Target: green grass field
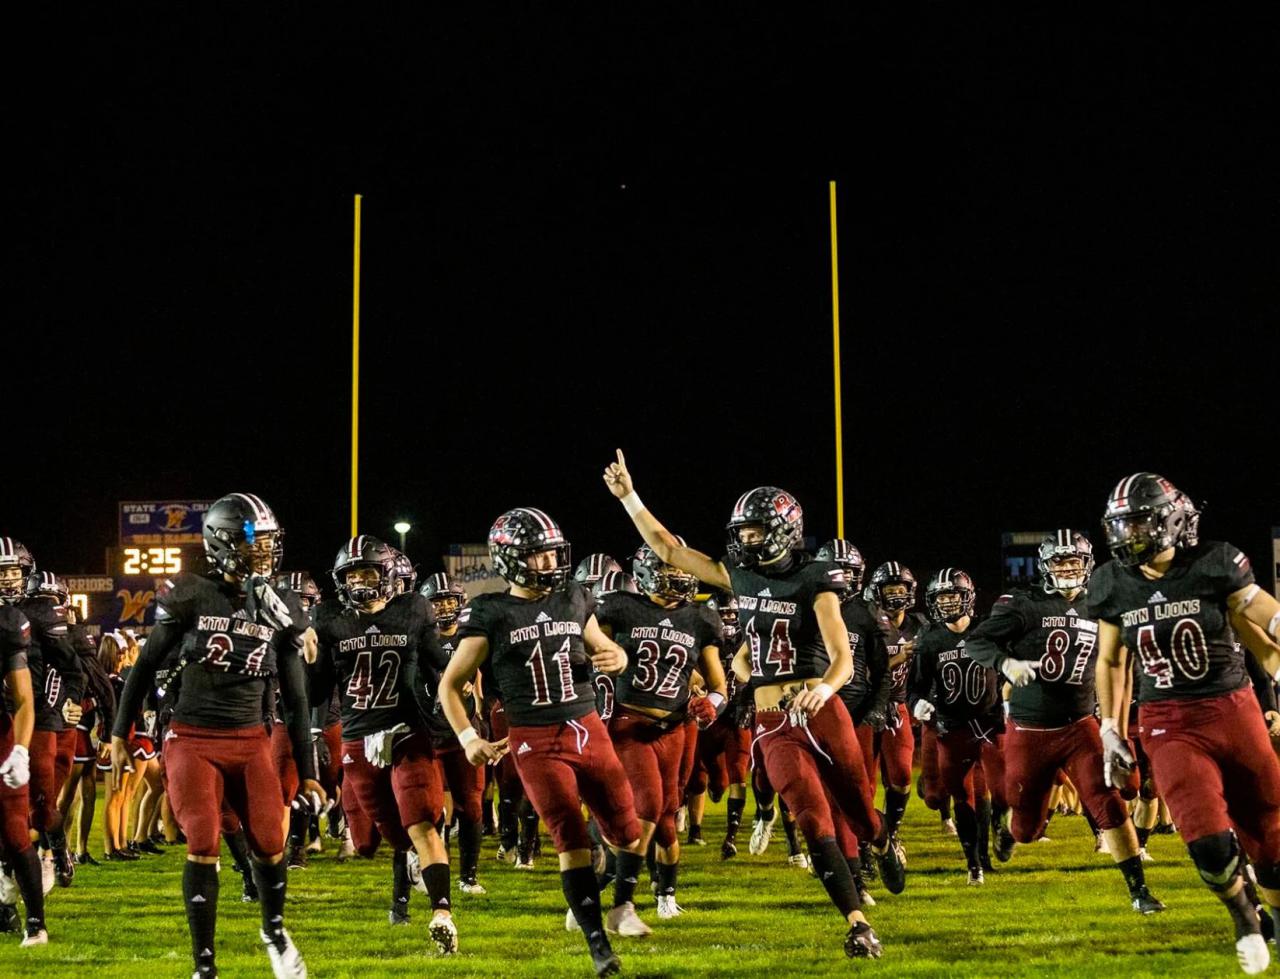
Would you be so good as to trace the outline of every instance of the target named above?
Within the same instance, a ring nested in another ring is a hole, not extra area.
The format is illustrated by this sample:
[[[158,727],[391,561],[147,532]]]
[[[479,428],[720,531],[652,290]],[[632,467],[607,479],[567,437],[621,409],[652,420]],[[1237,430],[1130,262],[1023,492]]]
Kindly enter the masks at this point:
[[[999,865],[982,888],[967,887],[957,841],[940,833],[935,816],[913,797],[903,831],[909,859],[908,890],[896,898],[873,886],[879,905],[867,913],[885,945],[884,958],[875,963],[848,961],[840,951],[845,926],[809,873],[787,867],[780,824],[773,847],[763,857],[749,857],[743,832],[740,857],[722,864],[718,844],[723,828],[723,806],[712,807],[704,827],[709,846],[686,848],[678,896],[687,914],[674,922],[659,922],[643,883],[640,915],[656,928],[653,939],[615,941],[627,976],[717,976],[849,974],[908,976],[1036,976],[1058,974],[1124,976],[1238,976],[1229,920],[1198,879],[1177,836],[1153,836],[1148,876],[1151,887],[1169,906],[1167,913],[1144,919],[1129,910],[1123,885],[1108,856],[1094,854],[1087,827],[1081,818],[1054,818],[1048,842],[1019,847],[1009,865]],[[565,933],[563,902],[553,856],[543,857],[534,873],[520,872],[493,860],[495,841],[486,837],[480,877],[489,894],[455,899],[461,954],[443,961],[429,950],[427,899],[415,893],[411,926],[394,928],[387,923],[391,858],[385,851],[373,860],[337,865],[332,841],[305,871],[291,873],[287,924],[315,977],[354,979],[423,975],[528,977],[591,976],[582,936]],[[0,976],[186,977],[192,972],[181,898],[182,848],[173,846],[165,856],[80,870],[71,889],[55,889],[48,898],[49,946],[21,951],[16,935],[0,942]],[[224,858],[217,955],[223,977],[270,976],[269,962],[257,943],[258,906],[240,903],[240,879]]]

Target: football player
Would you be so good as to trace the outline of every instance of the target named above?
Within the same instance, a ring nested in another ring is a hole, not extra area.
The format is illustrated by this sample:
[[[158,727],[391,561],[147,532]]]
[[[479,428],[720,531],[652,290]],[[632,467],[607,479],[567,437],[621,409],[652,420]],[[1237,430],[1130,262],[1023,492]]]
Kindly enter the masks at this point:
[[[1237,959],[1244,973],[1255,974],[1267,969],[1270,955],[1241,873],[1241,848],[1253,862],[1259,891],[1275,917],[1280,903],[1280,764],[1271,750],[1266,727],[1249,686],[1241,651],[1234,642],[1233,617],[1253,624],[1280,639],[1280,603],[1256,585],[1248,557],[1230,544],[1198,540],[1198,515],[1168,479],[1144,471],[1120,480],[1108,500],[1102,524],[1113,559],[1093,573],[1087,600],[1089,617],[1098,620],[1097,688],[1101,711],[1101,745],[1107,779],[1114,784],[1136,763],[1124,739],[1128,708],[1126,650],[1141,660],[1139,726],[1160,795],[1166,801],[1201,878],[1227,907],[1235,926]]]
[[[433,705],[423,678],[429,669],[442,670],[446,659],[437,642],[432,604],[416,593],[398,593],[395,551],[376,537],[361,535],[351,538],[339,551],[331,572],[339,602],[318,604],[312,616],[320,649],[312,682],[315,702],[326,706],[335,685],[341,694],[343,785],[361,810],[409,866],[415,851],[433,911],[428,933],[442,955],[453,954],[459,945],[451,910],[448,855],[436,827],[442,808],[442,790],[427,724]],[[407,920],[408,893],[396,891],[390,915],[393,924]],[[317,728],[325,707],[317,707],[312,727]]]
[[[846,682],[852,670],[852,658],[837,596],[844,586],[844,572],[833,564],[812,561],[798,548],[803,538],[803,512],[793,496],[775,487],[759,487],[740,496],[727,524],[728,556],[721,562],[680,543],[639,500],[621,450],[603,474],[608,489],[620,500],[644,540],[662,560],[736,596],[746,641],[732,663],[739,680],[750,683],[756,708],[756,736],[769,778],[789,805],[805,837],[815,873],[849,926],[843,949],[851,957],[880,957],[882,945],[862,913],[859,892],[836,836],[833,810],[839,809],[858,838],[872,840],[887,887],[896,894],[905,886],[905,868],[872,801],[872,790],[848,712],[834,692]]]
[[[473,765],[497,761],[509,746],[525,790],[550,832],[559,856],[561,882],[574,926],[584,932],[597,975],[613,975],[621,968],[605,931],[634,936],[649,933],[630,902],[616,905],[602,921],[599,887],[592,864],[591,842],[581,806],[585,801],[606,841],[627,855],[628,868],[642,863],[641,831],[629,782],[596,709],[591,668],[617,676],[627,665],[626,653],[603,633],[595,617],[596,603],[586,588],[571,579],[570,545],[558,524],[540,509],[518,507],[498,517],[487,537],[493,568],[510,585],[509,592],[479,594],[462,613],[459,643],[440,685],[446,715]],[[492,743],[473,730],[467,714],[464,691],[484,665],[484,686],[497,683],[509,726],[507,739]]]
[[[486,767],[477,767],[470,764],[443,712],[442,704],[438,696],[433,698],[433,711],[430,718],[430,728],[434,750],[457,817],[460,861],[460,888],[463,893],[477,895],[487,893],[477,879],[482,827],[482,801]],[[421,588],[421,593],[432,605],[439,633],[439,642],[445,654],[451,658],[459,643],[458,628],[459,618],[467,600],[464,588],[443,571],[430,576]],[[472,726],[476,726],[479,691],[468,691],[466,705]],[[440,673],[433,672],[432,681],[438,687]]]
[[[917,583],[911,569],[895,561],[884,562],[876,568],[867,587],[872,612],[880,626],[888,652],[892,680],[885,726],[879,734],[874,733],[871,725],[863,725],[858,732],[874,785],[877,773],[883,776],[885,791],[885,816],[891,838],[895,839],[910,796],[914,746],[910,711],[907,704],[911,664],[916,634],[928,623],[925,617],[912,609],[916,605]]]
[[[986,783],[992,788],[996,809],[1004,814],[1003,769],[1000,748],[1004,723],[1000,682],[994,671],[967,656],[967,638],[971,631],[976,593],[971,577],[959,568],[944,568],[932,577],[926,589],[926,604],[932,623],[916,635],[910,693],[914,717],[923,723],[932,720],[936,731],[940,779],[953,802],[958,834],[968,869],[968,884],[981,885],[985,879],[980,854],[979,820],[989,823],[991,816],[975,785],[975,767],[981,764]]]
[[[48,891],[56,875],[68,885],[74,872],[63,830],[63,820],[56,804],[72,760],[70,751],[60,751],[60,745],[73,750],[65,732],[73,730],[80,713],[79,693],[83,688],[83,676],[69,630],[68,603],[59,600],[66,591],[55,586],[43,587],[44,573],[38,571],[30,551],[18,544],[25,593],[19,605],[30,624],[32,637],[27,661],[36,695],[35,729],[30,742],[31,779],[28,787],[31,810],[31,829],[38,834],[39,847],[44,851],[42,870]]]
[[[133,768],[127,737],[158,669],[175,650],[181,649],[179,689],[164,747],[171,805],[188,841],[183,888],[197,977],[216,975],[215,938],[222,803],[225,799],[242,824],[254,855],[253,872],[260,897],[261,937],[277,979],[299,979],[306,976],[306,966],[283,924],[287,875],[278,781],[262,711],[272,677],[278,676],[303,793],[322,801],[323,791],[315,780],[308,724],[305,679],[300,651],[304,616],[293,593],[275,589],[270,582],[283,554],[283,533],[271,509],[256,495],[235,493],[215,501],[205,513],[202,533],[210,574],[178,573],[167,593],[157,601],[156,623],[125,683],[111,738],[112,782],[119,786],[123,771]]]
[[[35,565],[23,544],[8,537],[0,537],[0,652],[6,685],[5,709],[0,714],[0,822],[0,841],[3,845],[3,859],[13,876],[0,875],[0,930],[9,931],[17,929],[16,899],[20,892],[26,911],[22,947],[45,945],[49,941],[44,918],[44,892],[40,861],[28,833],[29,809],[28,786],[31,771],[30,744],[36,716],[36,700],[27,658],[31,647],[31,625],[18,606],[26,595],[25,579]]]
[[[655,841],[659,919],[671,919],[682,913],[675,899],[679,852],[675,816],[686,784],[681,779],[681,760],[685,756],[686,716],[705,726],[714,721],[726,704],[726,689],[719,654],[723,631],[719,616],[695,601],[699,580],[663,562],[647,544],[633,557],[633,575],[641,595],[616,592],[604,599],[596,614],[602,631],[620,645],[627,656],[627,668],[615,680],[615,706],[609,730],[618,756],[629,776],[642,829],[642,845],[647,848],[651,838]],[[638,870],[630,853],[618,854],[615,906],[633,902]],[[705,696],[692,696],[689,683],[696,666],[708,690]]]
[[[1010,729],[1005,739],[1005,778],[1011,809],[1011,832],[998,826],[997,859],[1008,860],[1015,842],[1028,843],[1044,835],[1051,794],[1059,769],[1066,771],[1125,880],[1134,910],[1147,915],[1165,908],[1147,889],[1137,834],[1120,793],[1106,784],[1101,764],[1102,741],[1094,714],[1098,622],[1087,612],[1088,588],[1094,564],[1091,543],[1077,530],[1062,528],[1040,542],[1037,561],[1043,587],[1000,597],[989,618],[974,627],[967,641],[967,656],[989,668],[999,669],[1012,685],[1009,699]]]

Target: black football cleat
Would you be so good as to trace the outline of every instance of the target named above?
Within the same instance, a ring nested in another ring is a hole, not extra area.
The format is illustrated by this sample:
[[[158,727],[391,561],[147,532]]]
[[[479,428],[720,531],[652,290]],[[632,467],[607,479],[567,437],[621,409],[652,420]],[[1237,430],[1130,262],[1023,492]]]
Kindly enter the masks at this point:
[[[1016,843],[1011,831],[1000,820],[994,826],[996,842],[994,847],[996,859],[1005,864],[1011,859]]]
[[[54,850],[54,860],[56,879],[58,885],[65,888],[71,886],[75,873],[75,863],[69,851],[65,849]]]
[[[868,882],[875,882],[878,878],[878,869],[869,844],[865,843],[859,843],[859,851],[861,860],[863,877]]]
[[[76,855],[75,860],[81,866],[100,866],[100,862],[95,859],[88,851]]]
[[[242,897],[242,903],[254,903],[259,901],[259,893],[251,873],[246,873],[242,875],[243,884]]]
[[[873,851],[881,879],[889,892],[896,895],[904,892],[906,880],[906,858],[905,851],[896,833],[891,836],[883,853]]]
[[[393,926],[400,926],[410,924],[410,915],[407,910],[402,910],[393,906],[388,912],[388,916],[389,924]]]
[[[15,905],[7,904],[0,904],[0,933],[16,933],[22,931],[23,927],[23,922],[19,916]]]
[[[864,922],[855,922],[848,931],[844,943],[844,950],[846,955],[851,958],[866,958],[877,959],[882,956],[883,950],[881,943],[870,925]]]
[[[722,843],[721,852],[721,856],[722,860],[728,860],[736,856],[738,852],[736,844],[733,840],[727,839]]]
[[[152,840],[148,839],[136,844],[137,852],[153,855],[164,855],[165,850],[156,845]]]
[[[1166,906],[1152,894],[1147,886],[1143,885],[1136,891],[1131,893],[1131,902],[1134,911],[1144,915],[1154,914],[1166,910]]]
[[[589,941],[589,947],[596,975],[600,977],[612,976],[618,974],[621,970],[621,961],[614,952],[603,930],[596,939]]]

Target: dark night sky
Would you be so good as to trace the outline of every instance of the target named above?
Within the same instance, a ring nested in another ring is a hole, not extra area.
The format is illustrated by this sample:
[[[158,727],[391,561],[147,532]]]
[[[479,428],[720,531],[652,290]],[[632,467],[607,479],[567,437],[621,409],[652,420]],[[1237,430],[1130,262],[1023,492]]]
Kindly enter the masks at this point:
[[[347,532],[351,194],[364,193],[362,530],[387,536],[402,513],[416,524],[409,550],[428,571],[448,541],[481,541],[495,515],[512,505],[540,505],[563,522],[578,552],[630,553],[634,535],[598,475],[622,444],[647,502],[674,529],[719,554],[723,521],[741,490],[774,482],[798,495],[819,540],[834,531],[827,179],[840,181],[848,533],[872,560],[905,559],[923,576],[940,564],[973,567],[984,590],[994,587],[999,531],[1076,523],[1093,532],[1108,489],[1129,471],[1155,469],[1209,504],[1204,531],[1245,546],[1260,566],[1280,509],[1275,433],[1277,303],[1274,24],[1131,9],[1128,20],[1077,24],[1046,15],[968,20],[947,4],[802,18],[790,4],[693,15],[685,8],[474,13],[374,19],[367,4],[324,22],[282,3],[272,13],[99,10],[33,29],[12,71],[22,96],[10,146],[30,172],[8,192],[9,229],[17,248],[5,345],[25,455],[0,490],[3,531],[26,540],[46,569],[97,572],[120,499],[210,498],[241,488],[266,497],[288,528],[287,563],[324,570]]]

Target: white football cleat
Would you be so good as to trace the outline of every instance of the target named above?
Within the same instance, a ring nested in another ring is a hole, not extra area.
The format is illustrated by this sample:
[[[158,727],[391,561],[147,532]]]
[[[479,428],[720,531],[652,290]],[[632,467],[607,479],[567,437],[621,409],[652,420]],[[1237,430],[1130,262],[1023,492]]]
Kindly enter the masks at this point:
[[[626,937],[646,937],[652,934],[652,929],[639,918],[632,902],[627,902],[619,906],[612,908],[607,914],[605,920],[605,931],[611,934],[616,934]]]
[[[528,871],[532,871],[535,867],[533,855],[527,855],[522,858],[518,858],[514,866],[515,870]]]
[[[305,849],[308,854],[314,854],[323,852],[323,848],[320,835],[308,843]]]
[[[1139,851],[1138,856],[1142,862],[1154,862],[1154,858],[1147,851],[1146,847],[1142,847]],[[1252,865],[1250,865],[1250,869],[1252,869]]]
[[[356,854],[349,827],[343,826],[341,841],[337,855],[337,861],[342,862],[353,858]]]
[[[788,866],[799,869],[807,869],[812,865],[808,854],[802,852],[788,856]]]
[[[458,949],[457,930],[451,916],[442,910],[437,910],[434,915],[429,926],[429,933],[441,955],[447,955],[454,954]]]
[[[459,888],[463,893],[471,895],[482,895],[487,893],[486,889],[477,881],[473,879],[472,881],[462,880],[459,881]]]
[[[775,807],[773,817],[766,821],[758,818],[754,820],[753,829],[749,845],[749,852],[753,855],[761,855],[766,851],[771,841],[773,828],[777,818],[777,808]]]
[[[260,930],[260,937],[267,951],[272,967],[275,979],[307,979],[307,968],[299,952],[286,931],[281,928],[278,938],[269,937],[266,932]]]
[[[865,887],[859,890],[859,899],[862,907],[875,907],[877,902],[876,901],[869,891],[867,891]]]
[[[47,896],[52,890],[55,884],[56,878],[56,874],[51,851],[45,851],[41,859],[42,885],[43,893]]]
[[[676,902],[674,895],[663,895],[657,897],[657,914],[660,920],[668,920],[680,916],[684,910]]]
[[[946,834],[952,837],[958,837],[958,829],[954,820],[949,818],[941,821],[941,827]]]
[[[1236,943],[1237,960],[1243,972],[1250,975],[1260,974],[1269,967],[1270,957],[1266,942],[1261,934],[1251,934],[1240,938]]]
[[[419,858],[415,850],[406,851],[406,868],[410,882],[414,889],[425,895],[429,896],[427,887],[422,877]]]
[[[33,934],[28,933],[19,946],[23,948],[48,945],[48,935],[46,929],[41,929]]]

